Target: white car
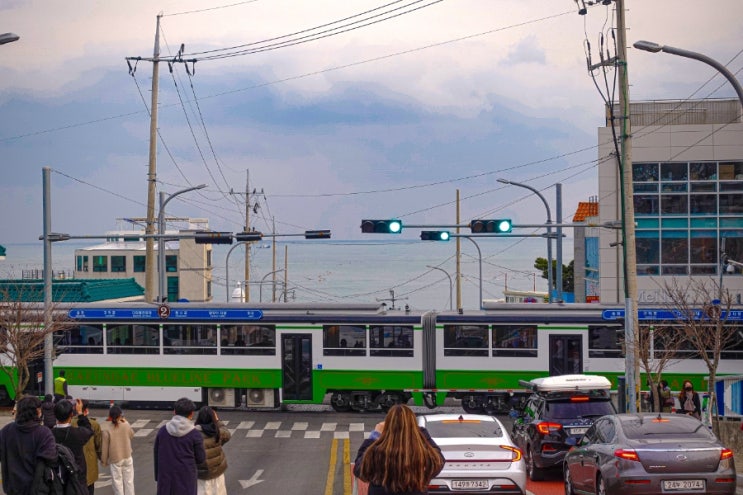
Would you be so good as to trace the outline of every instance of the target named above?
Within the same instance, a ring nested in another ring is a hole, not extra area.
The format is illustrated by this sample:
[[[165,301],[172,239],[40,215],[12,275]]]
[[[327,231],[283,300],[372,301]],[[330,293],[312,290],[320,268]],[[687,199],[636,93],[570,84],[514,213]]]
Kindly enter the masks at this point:
[[[418,417],[419,425],[426,428],[433,439],[441,449],[446,461],[442,471],[429,484],[429,494],[447,493],[468,494],[496,493],[517,495],[525,493],[526,477],[525,465],[521,450],[514,444],[504,426],[497,418],[486,415],[464,414],[433,414]]]

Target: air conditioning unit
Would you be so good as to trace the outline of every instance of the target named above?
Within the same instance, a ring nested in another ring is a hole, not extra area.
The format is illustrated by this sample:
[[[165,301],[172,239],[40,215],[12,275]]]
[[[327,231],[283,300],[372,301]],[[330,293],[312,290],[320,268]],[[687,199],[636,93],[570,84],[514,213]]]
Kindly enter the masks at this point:
[[[274,389],[247,389],[247,407],[253,407],[274,408]]]
[[[211,406],[230,407],[234,408],[236,406],[235,395],[235,389],[225,388],[212,388],[208,390],[208,405]]]

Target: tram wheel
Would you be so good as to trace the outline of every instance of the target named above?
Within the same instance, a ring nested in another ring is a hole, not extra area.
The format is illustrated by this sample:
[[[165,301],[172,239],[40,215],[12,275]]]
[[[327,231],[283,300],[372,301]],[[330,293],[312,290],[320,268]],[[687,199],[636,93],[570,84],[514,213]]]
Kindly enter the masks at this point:
[[[377,400],[381,408],[386,413],[392,406],[403,403],[403,398],[401,393],[397,392],[389,392],[387,393],[381,394]]]
[[[337,412],[348,412],[352,409],[351,406],[351,397],[349,393],[345,392],[336,392],[332,394],[330,401],[331,407]]]
[[[474,397],[464,398],[461,401],[462,407],[466,413],[471,414],[482,414],[484,411],[483,407],[483,403],[481,399],[473,396]]]

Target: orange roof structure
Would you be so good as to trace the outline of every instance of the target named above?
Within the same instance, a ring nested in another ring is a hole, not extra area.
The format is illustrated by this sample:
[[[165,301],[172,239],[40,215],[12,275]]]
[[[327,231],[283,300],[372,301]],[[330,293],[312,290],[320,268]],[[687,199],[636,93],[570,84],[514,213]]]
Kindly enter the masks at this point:
[[[573,218],[573,222],[582,222],[586,220],[586,218],[598,216],[599,210],[599,202],[579,202],[578,207],[575,213]]]

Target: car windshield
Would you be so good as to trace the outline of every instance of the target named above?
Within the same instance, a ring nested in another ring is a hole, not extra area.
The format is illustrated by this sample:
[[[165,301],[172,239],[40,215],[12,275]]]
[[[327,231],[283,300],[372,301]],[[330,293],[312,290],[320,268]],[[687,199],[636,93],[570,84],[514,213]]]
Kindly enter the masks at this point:
[[[600,401],[573,402],[567,401],[547,401],[546,406],[546,417],[553,419],[574,419],[598,417],[615,413],[610,403],[612,402],[604,400]]]
[[[470,420],[461,420],[453,419],[451,420],[433,421],[427,423],[426,427],[431,436],[435,438],[498,437],[503,436],[503,433],[497,422],[492,421]]]
[[[707,440],[715,437],[701,422],[685,416],[663,416],[659,417],[649,416],[644,417],[623,419],[622,424],[622,428],[626,437],[632,439],[644,439],[670,437],[683,437],[688,439]]]

